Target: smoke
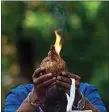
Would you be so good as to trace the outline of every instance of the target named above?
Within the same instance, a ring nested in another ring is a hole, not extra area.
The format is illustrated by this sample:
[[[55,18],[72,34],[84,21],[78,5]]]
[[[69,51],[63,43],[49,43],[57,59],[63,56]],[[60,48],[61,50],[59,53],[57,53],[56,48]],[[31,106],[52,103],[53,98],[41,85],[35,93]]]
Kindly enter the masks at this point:
[[[54,2],[48,1],[50,2],[46,2],[47,4],[47,8],[48,6],[49,10],[53,16],[53,17],[57,22],[56,28],[54,28],[63,32],[67,31],[66,30],[67,24],[67,16],[68,18],[67,13],[66,6],[66,2],[58,1],[52,1]]]

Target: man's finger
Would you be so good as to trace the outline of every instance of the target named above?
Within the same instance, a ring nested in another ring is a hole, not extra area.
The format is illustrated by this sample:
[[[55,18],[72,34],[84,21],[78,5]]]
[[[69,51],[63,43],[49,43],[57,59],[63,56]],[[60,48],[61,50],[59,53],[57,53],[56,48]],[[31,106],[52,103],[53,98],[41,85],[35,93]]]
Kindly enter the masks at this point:
[[[63,76],[59,76],[56,78],[60,81],[62,81],[71,85],[72,82],[71,79]]]
[[[49,80],[51,77],[52,79],[53,74],[49,73],[50,74],[43,75],[37,78],[33,78],[33,82],[36,86],[37,85],[41,83],[44,83],[44,81]]]
[[[61,86],[66,89],[70,90],[71,87],[72,86],[68,84],[58,80],[56,82],[57,85]]]
[[[48,88],[52,87],[52,86],[56,85],[56,81],[53,82],[53,83],[48,86]]]
[[[79,76],[69,72],[62,72],[62,75],[70,78],[74,78],[76,80],[80,80],[80,77]]]
[[[40,73],[44,72],[45,69],[43,67],[41,68],[36,69],[32,77],[34,78],[35,77],[39,77],[40,75]]]
[[[70,90],[66,89],[65,88],[65,92],[70,95]]]
[[[43,88],[47,87],[47,88],[53,83],[56,81],[56,77],[53,78],[48,80],[38,85],[37,88]]]

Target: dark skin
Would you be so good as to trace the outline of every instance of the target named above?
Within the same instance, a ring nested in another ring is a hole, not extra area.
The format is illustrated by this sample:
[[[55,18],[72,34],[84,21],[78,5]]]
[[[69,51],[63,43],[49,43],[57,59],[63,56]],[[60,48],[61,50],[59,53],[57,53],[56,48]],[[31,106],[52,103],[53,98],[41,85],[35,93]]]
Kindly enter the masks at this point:
[[[80,100],[81,99],[81,95],[78,90],[80,85],[80,77],[79,76],[69,72],[62,72],[57,78],[56,84],[64,88],[67,94],[68,93],[69,94],[71,86],[71,79],[69,78],[71,78],[75,79],[76,85],[75,83],[76,87],[76,92],[75,90],[76,93],[75,94],[76,96],[75,97],[74,104]]]
[[[78,101],[81,99],[81,95],[79,89],[80,82],[80,78],[79,76],[72,73],[66,72],[62,72],[57,78],[55,77],[54,76],[52,73],[46,74],[44,74],[45,69],[43,68],[40,68],[36,69],[32,77],[33,79],[33,81],[34,87],[30,93],[31,100],[37,104],[39,105],[37,107],[39,107],[41,103],[43,103],[45,96],[45,94],[47,90],[50,86],[52,86],[56,84],[56,85],[64,88],[67,94],[68,92],[68,95],[70,90],[71,84],[71,79],[69,78],[74,78],[76,82],[76,88],[75,93],[76,91],[75,96],[74,105],[76,106]],[[32,105],[28,103],[27,99],[27,97],[18,109],[17,112],[21,112],[22,111],[27,112],[31,112],[29,111],[34,112],[36,109],[37,108],[32,106]],[[86,104],[84,110],[93,110],[95,112],[99,112],[87,99],[85,100]]]
[[[46,71],[45,70],[44,68],[38,68],[34,73],[32,77],[33,79],[33,83],[35,87],[34,89],[36,94],[37,94],[37,96],[43,100],[47,89],[51,86],[54,86],[52,85],[56,84],[56,77],[54,77],[52,73],[44,74],[42,74]]]
[[[76,106],[77,106],[78,101],[81,100],[82,97],[80,91],[79,92],[80,82],[80,77],[79,76],[69,72],[63,72],[57,77],[56,84],[64,88],[69,95],[69,93],[71,85],[71,79],[69,78],[74,78],[76,83],[75,82],[76,87],[75,94],[75,99],[73,104]],[[85,98],[85,106],[83,110],[92,110],[94,112],[101,112],[95,108],[90,102],[90,100],[89,102],[87,98]]]
[[[45,71],[44,68],[38,68],[33,75],[33,82],[35,86],[36,84],[36,88],[35,89],[37,92],[38,97],[43,98],[46,91],[49,87],[54,85],[55,84],[58,86],[60,86],[64,88],[67,94],[68,93],[69,95],[71,84],[71,79],[69,78],[74,78],[76,82],[76,88],[78,89],[79,87],[80,77],[77,75],[67,72],[62,72],[57,78],[53,76],[53,74],[51,73],[43,75],[44,71]],[[77,96],[79,97],[76,97],[75,101],[78,101],[81,97],[82,96]]]

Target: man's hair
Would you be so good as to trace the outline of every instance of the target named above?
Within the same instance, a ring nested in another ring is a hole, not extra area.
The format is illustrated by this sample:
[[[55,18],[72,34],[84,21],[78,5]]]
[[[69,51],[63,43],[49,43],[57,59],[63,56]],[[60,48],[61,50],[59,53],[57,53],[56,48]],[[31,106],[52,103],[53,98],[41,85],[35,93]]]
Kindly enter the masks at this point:
[[[46,95],[44,105],[44,112],[66,112],[67,103],[67,99],[64,89],[60,87],[52,86],[51,89],[50,87],[46,93]]]

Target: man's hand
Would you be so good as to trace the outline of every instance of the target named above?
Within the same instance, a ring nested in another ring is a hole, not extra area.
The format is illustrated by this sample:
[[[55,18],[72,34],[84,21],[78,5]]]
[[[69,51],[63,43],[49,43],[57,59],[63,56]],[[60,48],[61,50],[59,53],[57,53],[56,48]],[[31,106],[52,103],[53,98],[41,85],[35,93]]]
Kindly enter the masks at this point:
[[[49,87],[54,85],[56,81],[56,78],[54,77],[53,76],[51,73],[47,74],[44,74],[45,70],[44,68],[40,68],[36,69],[32,77],[33,79],[34,88],[32,90],[29,94],[29,97],[26,98],[17,110],[17,112],[35,112],[37,107],[39,107],[41,103],[43,103],[46,91]]]
[[[72,73],[66,72],[62,72],[57,78],[56,84],[59,86],[63,87],[64,88],[65,88],[66,93],[68,93],[69,94],[71,86],[71,79],[69,78],[74,78],[76,83],[76,88],[75,93],[76,91],[75,95],[75,99],[74,104],[75,104],[81,99],[81,95],[79,91],[80,81],[80,77],[79,76]]]
[[[72,73],[66,72],[62,72],[57,78],[56,84],[63,87],[64,89],[65,87],[66,92],[69,93],[71,85],[71,78],[75,79],[76,83],[76,87],[78,90],[80,83],[80,77],[79,76]]]
[[[49,87],[54,85],[56,81],[56,77],[53,77],[52,73],[46,74],[44,74],[45,70],[44,68],[39,68],[37,69],[36,69],[32,77],[33,79],[34,88],[31,93],[31,99],[35,100],[33,99],[35,99],[43,101],[45,96],[46,91]]]

